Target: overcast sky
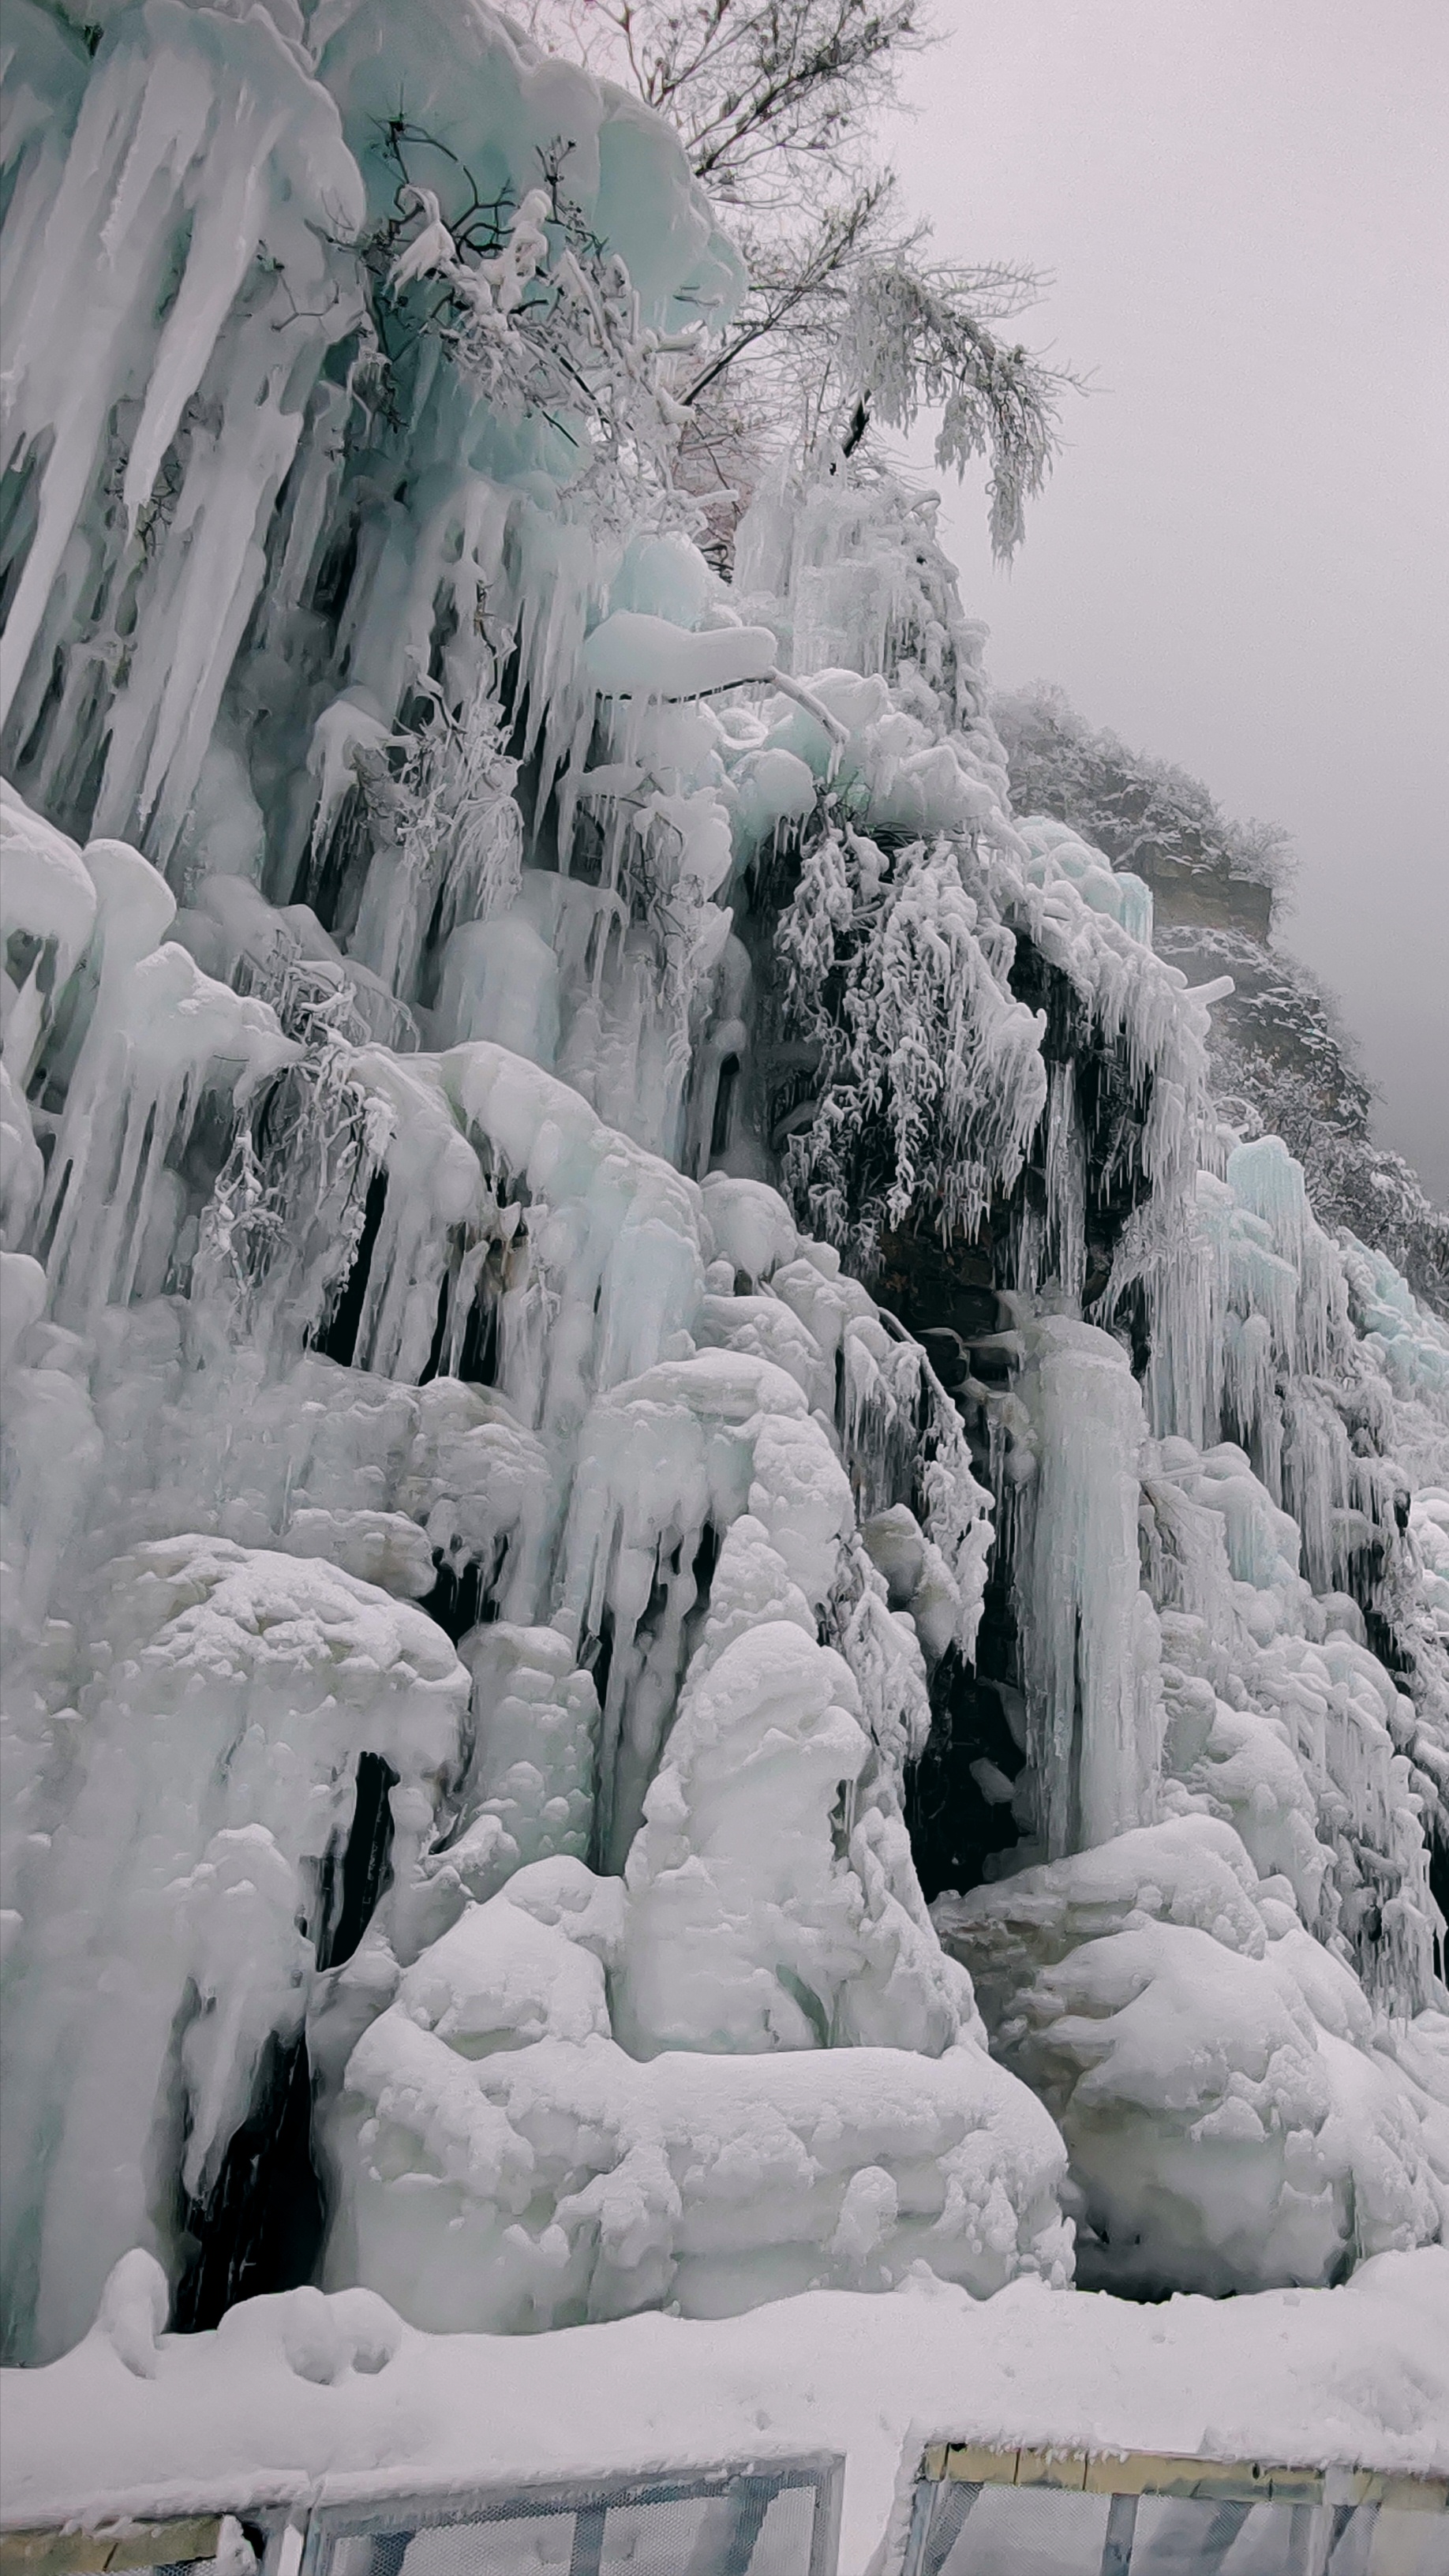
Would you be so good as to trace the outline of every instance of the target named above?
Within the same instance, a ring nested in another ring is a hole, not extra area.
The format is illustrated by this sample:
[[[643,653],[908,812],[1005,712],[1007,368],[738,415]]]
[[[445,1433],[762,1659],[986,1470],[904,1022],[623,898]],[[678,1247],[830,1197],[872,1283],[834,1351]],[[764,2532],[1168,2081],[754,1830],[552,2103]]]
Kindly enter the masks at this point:
[[[1007,685],[1042,677],[1061,683],[1084,717],[1201,775],[1230,814],[1281,821],[1296,835],[1302,872],[1285,939],[1336,989],[1382,1097],[1377,1130],[1449,1202],[1449,497],[1449,9],[1444,0],[936,0],[947,42],[908,73],[914,116],[884,137],[911,204],[931,217],[942,256],[1019,259],[1054,276],[1046,301],[1018,327],[1033,344],[1096,376],[1099,391],[1067,406],[1066,449],[1010,575],[992,569],[979,485],[948,486],[943,526],[969,609],[991,623],[993,675]]]

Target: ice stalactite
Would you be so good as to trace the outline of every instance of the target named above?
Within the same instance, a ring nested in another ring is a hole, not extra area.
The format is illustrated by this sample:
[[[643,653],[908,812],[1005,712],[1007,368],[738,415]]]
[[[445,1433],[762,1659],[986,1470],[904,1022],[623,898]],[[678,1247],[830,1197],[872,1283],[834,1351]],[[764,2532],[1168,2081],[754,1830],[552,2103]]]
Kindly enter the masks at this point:
[[[593,1828],[600,1729],[597,1691],[591,1674],[575,1665],[568,1642],[555,1627],[521,1628],[500,1620],[470,1630],[460,1648],[472,1675],[476,1747],[454,1828],[428,1861],[430,1883],[440,1891],[455,1887],[480,1900],[496,1892],[520,1866],[559,1854],[586,1860]]]
[[[90,940],[97,907],[96,886],[73,844],[34,814],[7,786],[3,805],[3,890],[0,894],[0,940],[6,954],[0,996],[4,1005],[3,1040],[6,1079],[22,1096],[30,1081],[58,1001]]]
[[[151,0],[117,17],[83,83],[67,64],[69,151],[26,156],[19,179],[25,202],[11,292],[6,464],[34,490],[20,504],[28,542],[8,607],[4,745],[47,809],[77,816],[100,754],[105,765],[92,818],[101,831],[151,830],[157,856],[169,854],[186,816],[223,689],[263,576],[265,531],[327,349],[356,321],[357,299],[328,242],[362,220],[362,195],[333,102],[265,12],[242,20]]]
[[[7,806],[7,871],[14,940],[36,951],[36,961],[13,1005],[7,1034],[22,1085],[39,1060],[42,1103],[58,1087],[65,1107],[49,1117],[52,1148],[44,1189],[30,1228],[51,1275],[56,1320],[75,1325],[112,1300],[125,1303],[138,1281],[153,1294],[167,1279],[187,1215],[187,1195],[177,1169],[208,1090],[218,1086],[238,1104],[294,1054],[270,1009],[203,975],[179,944],[154,945],[174,915],[174,901],[154,870],[126,845],[99,839],[82,855],[10,794]]]
[[[415,1000],[425,938],[446,941],[456,927],[484,923],[497,911],[506,910],[518,893],[522,850],[522,821],[512,793],[517,771],[501,748],[502,714],[491,669],[484,662],[456,716],[441,695],[396,784],[391,837],[376,848],[364,883],[351,951],[391,992]],[[320,819],[327,805],[326,773]]]
[[[1139,1457],[1147,1426],[1125,1353],[1108,1336],[1071,1318],[1043,1316],[1028,1329],[1021,1387],[1036,1438],[1036,1469],[1026,1499],[1016,1578],[1026,1610],[1025,1674],[1042,1846],[1051,1859],[1098,1844],[1153,1819],[1160,1768],[1161,1723],[1157,1625],[1150,1601],[1140,1588],[1138,1537]]]
[[[114,1001],[102,990],[68,1096],[36,1232],[56,1281],[56,1317],[78,1322],[104,1303],[126,1303],[137,1286],[154,1293],[166,1285],[185,1210],[184,1192],[164,1158],[190,1131],[207,1084],[217,1068],[238,1107],[257,1083],[285,1063],[291,1052],[270,1011],[201,975],[183,948],[172,942],[137,964]]]
[[[1069,1308],[1080,1309],[1086,1274],[1085,1207],[1087,1178],[1085,1150],[1076,1103],[1074,1069],[1069,1061],[1053,1065],[1050,1079],[1045,1154],[1046,1225],[1043,1252],[1048,1274],[1054,1277]]]
[[[1284,1470],[1285,1402],[1311,1401],[1315,1380],[1341,1379],[1354,1368],[1343,1255],[1316,1224],[1305,1200],[1302,1171],[1277,1138],[1265,1138],[1227,1153],[1225,1177],[1198,1170],[1193,1204],[1170,1227],[1150,1208],[1123,1239],[1116,1286],[1120,1295],[1140,1278],[1146,1288],[1153,1352],[1147,1383],[1156,1428],[1203,1442],[1226,1430],[1236,1431],[1280,1495]]]
[[[53,1331],[35,1351],[46,1302],[46,1276],[32,1256],[7,1251],[0,1255],[0,1295],[4,1303],[3,1373],[6,1415],[0,1442],[0,1519],[7,1588],[3,1612],[4,1651],[19,1659],[38,1650],[43,1665],[47,1625],[63,1563],[80,1533],[104,1455],[104,1444],[85,1379],[84,1356],[73,1336]],[[18,1664],[11,1671],[20,1710],[35,1714],[35,1685]],[[28,1775],[29,1754],[21,1756],[21,1777]]]
[[[0,1236],[8,1245],[19,1242],[44,1191],[45,1164],[25,1102],[0,1058]]]

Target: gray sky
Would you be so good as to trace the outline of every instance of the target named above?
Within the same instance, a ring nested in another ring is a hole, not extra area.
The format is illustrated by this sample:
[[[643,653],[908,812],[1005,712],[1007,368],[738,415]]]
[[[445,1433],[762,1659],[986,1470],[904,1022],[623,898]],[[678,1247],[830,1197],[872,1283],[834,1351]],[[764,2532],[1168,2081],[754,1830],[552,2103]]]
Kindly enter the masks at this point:
[[[1301,875],[1285,938],[1336,990],[1382,1096],[1377,1132],[1416,1163],[1431,1193],[1449,1202],[1449,849],[1444,752],[1449,745],[1449,177],[1449,8],[1440,0],[936,0],[947,42],[907,75],[915,115],[884,134],[911,204],[932,219],[941,256],[1021,259],[1056,279],[1021,335],[1096,378],[1100,390],[1066,410],[1067,447],[1009,576],[991,567],[978,483],[947,484],[942,530],[962,572],[965,606],[989,621],[998,681],[1057,680],[1086,718],[1199,774],[1230,813],[1283,822],[1297,837]]]

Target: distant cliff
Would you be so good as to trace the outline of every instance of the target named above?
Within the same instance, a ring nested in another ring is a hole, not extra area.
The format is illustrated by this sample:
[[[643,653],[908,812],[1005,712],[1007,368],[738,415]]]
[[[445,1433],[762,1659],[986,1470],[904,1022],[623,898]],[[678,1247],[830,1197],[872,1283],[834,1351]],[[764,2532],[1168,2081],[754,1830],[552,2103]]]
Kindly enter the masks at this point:
[[[1436,1312],[1449,1314],[1449,1216],[1431,1204],[1413,1168],[1370,1136],[1373,1095],[1335,1001],[1305,965],[1274,942],[1281,900],[1293,873],[1287,835],[1273,826],[1227,818],[1203,783],[1162,759],[1132,751],[1110,732],[1089,729],[1059,690],[1041,687],[998,697],[993,709],[1009,762],[1015,809],[1056,816],[1153,892],[1154,946],[1195,984],[1231,975],[1235,992],[1215,1005],[1210,1053],[1212,1086],[1226,1120],[1245,1134],[1278,1133],[1303,1165],[1319,1220],[1387,1253]]]

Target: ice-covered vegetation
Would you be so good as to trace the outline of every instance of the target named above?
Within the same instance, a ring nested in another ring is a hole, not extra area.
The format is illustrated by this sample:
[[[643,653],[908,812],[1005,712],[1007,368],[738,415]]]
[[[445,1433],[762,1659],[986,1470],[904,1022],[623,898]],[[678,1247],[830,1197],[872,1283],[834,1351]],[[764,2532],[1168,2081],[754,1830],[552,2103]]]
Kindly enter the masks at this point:
[[[1333,999],[1283,943],[1279,916],[1294,866],[1287,836],[1274,826],[1238,823],[1225,816],[1203,784],[1167,762],[1131,751],[1114,735],[1086,727],[1059,690],[1039,688],[996,696],[992,710],[1007,752],[1013,802],[1064,821],[1122,868],[1146,876],[1154,892],[1154,939],[1159,952],[1198,979],[1230,974],[1234,989],[1215,1013],[1210,1050],[1212,1085],[1221,1116],[1246,1137],[1277,1133],[1303,1165],[1315,1212],[1330,1232],[1346,1230],[1389,1257],[1436,1314],[1449,1317],[1449,1215],[1431,1204],[1414,1170],[1370,1134],[1373,1095]]]
[[[15,0],[8,31],[3,1162],[6,1602],[4,2290],[10,2354],[46,2360],[86,2332],[122,2259],[159,2261],[175,2326],[208,2327],[252,2290],[364,2287],[427,2329],[539,2329],[661,2306],[717,2317],[794,2289],[890,2289],[915,2266],[985,2297],[1022,2274],[1144,2291],[1318,2284],[1439,2235],[1449,2210],[1449,2010],[1431,1865],[1449,1833],[1449,1337],[1380,1251],[1324,1230],[1283,1141],[1224,1128],[1207,1085],[1213,1000],[1153,948],[1150,888],[1057,818],[1014,811],[982,657],[933,524],[847,424],[761,472],[721,576],[680,468],[690,387],[756,291],[667,121],[474,0],[272,0],[268,11],[124,0],[88,30]],[[971,367],[921,348],[875,388],[887,417]]]

